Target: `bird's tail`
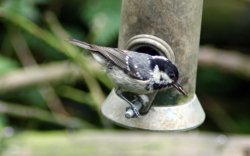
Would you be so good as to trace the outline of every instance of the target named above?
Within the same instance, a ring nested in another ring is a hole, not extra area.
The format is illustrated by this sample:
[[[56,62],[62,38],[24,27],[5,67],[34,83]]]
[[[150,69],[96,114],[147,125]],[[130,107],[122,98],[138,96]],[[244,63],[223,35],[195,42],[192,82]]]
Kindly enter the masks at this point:
[[[83,48],[91,51],[97,51],[97,49],[92,45],[85,42],[80,41],[75,39],[68,39],[67,41],[72,44]]]

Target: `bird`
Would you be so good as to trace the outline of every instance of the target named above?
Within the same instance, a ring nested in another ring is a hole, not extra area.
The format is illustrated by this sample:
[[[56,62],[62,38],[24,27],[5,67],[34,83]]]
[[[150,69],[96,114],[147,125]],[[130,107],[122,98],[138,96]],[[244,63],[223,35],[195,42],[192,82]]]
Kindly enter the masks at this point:
[[[87,50],[92,54],[95,60],[103,66],[106,72],[109,77],[114,83],[116,85],[115,90],[116,94],[130,105],[136,117],[140,116],[139,110],[135,107],[133,103],[128,100],[123,94],[125,92],[129,92],[135,94],[143,102],[144,98],[140,98],[141,96],[158,91],[166,90],[167,89],[173,87],[181,93],[187,97],[187,94],[179,83],[178,81],[179,77],[179,74],[177,66],[164,56],[160,56],[156,55],[155,56],[144,53],[116,48],[105,47],[80,41],[76,39],[68,39],[69,43],[77,46]]]

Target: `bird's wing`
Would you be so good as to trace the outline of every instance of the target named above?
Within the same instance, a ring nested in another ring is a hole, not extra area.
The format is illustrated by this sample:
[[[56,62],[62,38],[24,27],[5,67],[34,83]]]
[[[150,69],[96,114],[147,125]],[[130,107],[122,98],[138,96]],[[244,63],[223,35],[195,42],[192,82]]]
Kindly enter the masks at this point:
[[[110,60],[117,66],[120,68],[129,75],[134,78],[140,80],[145,80],[144,77],[141,76],[140,72],[134,63],[133,58],[132,58],[128,55],[129,51],[126,52],[126,51],[118,49],[119,48],[114,48],[102,47],[98,46],[99,50],[98,50],[102,55]]]
[[[88,50],[94,52],[100,53],[103,56],[108,60],[109,60],[125,72],[132,77],[139,80],[143,80],[143,79],[140,75],[140,74],[135,67],[135,66],[131,60],[133,59],[123,50],[121,50],[117,48],[113,48],[98,46],[93,44],[89,44],[85,42],[82,42],[78,40],[74,39],[68,39],[69,43],[73,44]]]
[[[122,69],[126,71],[128,70],[128,64],[129,56],[123,51],[116,48],[112,48],[97,46],[95,46],[99,53],[100,53],[106,58],[116,65]]]

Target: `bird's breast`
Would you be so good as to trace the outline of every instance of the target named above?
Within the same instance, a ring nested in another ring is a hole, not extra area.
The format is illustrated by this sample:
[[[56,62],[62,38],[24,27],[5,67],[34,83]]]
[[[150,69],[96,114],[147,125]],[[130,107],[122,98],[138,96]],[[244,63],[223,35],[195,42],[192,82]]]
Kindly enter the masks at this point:
[[[107,68],[107,73],[112,81],[118,86],[121,90],[135,93],[140,94],[144,94],[152,92],[152,90],[148,90],[146,89],[147,85],[149,82],[149,80],[145,81],[135,79],[126,74],[124,71],[117,67],[112,65],[109,65]]]

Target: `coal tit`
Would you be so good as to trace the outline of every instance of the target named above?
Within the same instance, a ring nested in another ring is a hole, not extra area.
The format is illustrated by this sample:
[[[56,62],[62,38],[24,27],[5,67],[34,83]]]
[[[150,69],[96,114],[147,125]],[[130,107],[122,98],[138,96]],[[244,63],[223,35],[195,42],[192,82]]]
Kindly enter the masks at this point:
[[[172,87],[176,88],[178,91],[184,95],[187,95],[180,84],[178,83],[179,73],[177,67],[169,60],[163,56],[154,56],[144,53],[134,52],[136,51],[123,50],[116,48],[112,48],[99,46],[79,41],[75,39],[69,39],[68,42],[90,51],[97,62],[98,62],[104,66],[108,75],[111,79],[117,86],[116,90],[116,94],[124,100],[128,102],[136,115],[139,116],[139,112],[133,105],[133,104],[122,95],[123,92],[127,92],[134,93],[137,95],[142,95],[166,89]]]

